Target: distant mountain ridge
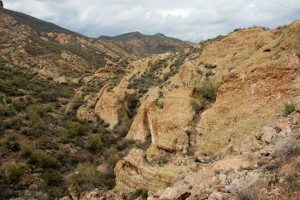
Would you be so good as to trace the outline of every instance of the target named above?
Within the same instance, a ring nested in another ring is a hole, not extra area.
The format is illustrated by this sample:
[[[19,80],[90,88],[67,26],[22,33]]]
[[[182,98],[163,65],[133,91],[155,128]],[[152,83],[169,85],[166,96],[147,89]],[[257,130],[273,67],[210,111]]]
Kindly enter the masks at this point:
[[[178,39],[166,36],[160,33],[153,35],[146,35],[136,31],[137,32],[131,32],[112,37],[110,36],[101,36],[96,39],[100,42],[108,42],[113,43],[123,49],[129,54],[137,55],[140,57],[145,57],[142,55],[159,54],[164,53],[170,51],[179,51],[186,47],[190,47],[194,45],[193,43],[189,42],[182,41]]]
[[[104,47],[106,49],[100,49],[106,53],[109,53],[105,51],[110,51],[118,55],[126,55],[126,57],[133,58],[135,59],[149,56],[153,54],[158,54],[165,53],[169,51],[179,51],[184,48],[189,47],[193,45],[193,43],[182,41],[181,40],[165,36],[165,35],[158,33],[154,35],[145,35],[138,32],[134,32],[122,34],[114,37],[106,36],[101,36],[97,38],[91,38],[69,30],[61,27],[55,24],[41,20],[23,13],[10,10],[4,9],[4,13],[9,15],[15,19],[18,22],[27,26],[38,32],[45,33],[56,33],[69,35],[74,37],[79,37],[90,40],[91,42],[98,43],[102,48]]]
[[[128,40],[138,38],[143,38],[147,39],[154,38],[159,39],[164,39],[166,38],[178,41],[182,41],[181,40],[174,38],[163,35],[165,34],[157,33],[153,35],[149,35],[141,33],[137,31],[133,32],[130,32],[123,34],[115,36],[108,36],[102,35],[96,39],[103,40],[117,40],[119,41],[124,40]]]

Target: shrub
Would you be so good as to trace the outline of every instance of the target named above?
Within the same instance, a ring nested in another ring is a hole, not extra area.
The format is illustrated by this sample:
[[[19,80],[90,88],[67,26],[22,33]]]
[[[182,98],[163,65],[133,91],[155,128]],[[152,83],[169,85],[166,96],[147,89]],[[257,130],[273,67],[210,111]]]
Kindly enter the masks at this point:
[[[9,184],[14,183],[18,181],[20,177],[23,173],[25,171],[26,167],[24,164],[14,162],[4,163],[4,172],[5,178],[6,180]]]
[[[0,117],[3,116],[8,116],[10,114],[10,110],[9,105],[5,104],[0,104]]]
[[[195,92],[197,96],[201,96],[208,100],[209,101],[214,102],[216,99],[219,86],[211,81],[207,81],[198,87],[196,87]]]
[[[300,60],[300,51],[299,51],[297,52],[296,53],[296,54]]]
[[[300,177],[299,173],[294,173],[287,175],[285,178],[286,181],[291,188],[296,190],[300,190]]]
[[[16,135],[9,134],[5,135],[0,141],[0,145],[2,146],[4,146],[8,149],[15,152],[16,151],[20,150],[20,146],[15,136]]]
[[[66,188],[59,186],[61,187],[52,187],[50,193],[50,198],[48,199],[60,199],[65,196],[68,196],[68,193]]]
[[[122,124],[117,126],[116,128],[115,126],[114,132],[118,135],[122,137],[125,137],[127,134],[129,130],[129,128],[127,124],[123,123]]]
[[[43,151],[39,150],[34,150],[30,156],[29,163],[43,168],[53,168],[58,166],[59,164],[58,160],[55,158],[51,156],[44,153]]]
[[[119,160],[121,159],[121,155],[120,155],[119,151],[113,148],[111,149],[104,153],[106,154],[104,155],[106,163],[114,167]]]
[[[13,129],[18,130],[21,128],[21,117],[19,116],[15,116],[8,118],[4,120],[2,124],[4,128],[9,129],[9,128]]]
[[[140,199],[147,199],[148,195],[148,190],[143,188],[139,188],[137,189],[127,197],[126,197],[122,199],[129,200],[134,200],[139,198]]]
[[[300,152],[300,148],[298,143],[296,139],[291,137],[289,138],[287,138],[282,141],[279,141],[277,144],[277,152],[282,159],[287,159],[291,157],[299,154]]]
[[[88,139],[87,146],[88,149],[95,152],[102,150],[104,146],[102,139],[102,135],[101,134],[97,134],[95,135],[90,135]]]
[[[68,136],[72,137],[81,136],[85,134],[86,129],[85,125],[78,122],[73,122],[73,121],[71,122],[67,122],[65,126],[66,134],[67,132]]]
[[[67,176],[67,179],[68,183],[76,187],[80,191],[88,190],[93,188],[94,187],[101,187],[101,188],[105,187],[105,182],[102,175],[99,171],[96,170],[96,166],[90,163],[86,162],[87,163],[80,163],[74,171]]]
[[[290,114],[295,111],[296,107],[296,104],[293,102],[287,102],[285,103],[284,104],[284,111],[283,109],[284,116],[288,116]]]
[[[208,69],[213,69],[217,67],[217,65],[216,64],[206,63],[205,63],[204,67]]]
[[[44,179],[45,181],[48,185],[54,186],[52,185],[58,185],[62,180],[62,176],[59,174],[61,173],[59,173],[55,171],[56,172],[46,172],[42,174],[43,181]]]
[[[21,147],[21,149],[20,153],[22,157],[30,157],[35,150],[34,148],[28,145],[25,145]]]
[[[242,186],[239,188],[237,188],[234,194],[237,200],[257,200],[259,199],[259,195],[257,189],[253,188],[255,187],[247,186]]]

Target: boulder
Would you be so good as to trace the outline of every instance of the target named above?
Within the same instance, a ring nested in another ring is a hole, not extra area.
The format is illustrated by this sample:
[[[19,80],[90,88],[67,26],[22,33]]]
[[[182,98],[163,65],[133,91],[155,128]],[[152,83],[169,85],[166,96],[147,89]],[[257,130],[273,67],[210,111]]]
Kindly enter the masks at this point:
[[[276,136],[277,133],[276,130],[271,127],[264,127],[262,133],[263,131],[262,140],[263,141],[268,144],[271,143],[272,139]]]

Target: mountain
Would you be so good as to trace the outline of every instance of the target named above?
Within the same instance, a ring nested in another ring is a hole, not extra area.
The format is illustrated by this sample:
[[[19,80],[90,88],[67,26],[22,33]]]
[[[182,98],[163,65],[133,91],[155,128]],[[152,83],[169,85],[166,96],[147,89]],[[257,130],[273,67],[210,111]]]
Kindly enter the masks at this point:
[[[182,47],[190,47],[194,44],[191,43],[182,41],[178,39],[167,37],[162,34],[149,35],[145,35],[138,32],[130,32],[132,33],[128,33],[113,37],[106,36],[102,36],[98,37],[98,41],[105,42],[109,42],[114,43],[118,46],[123,49],[129,54],[137,55],[140,57],[144,57],[147,55],[164,53],[170,51],[178,51],[182,50]]]
[[[25,14],[20,12],[12,11],[13,10],[4,9],[3,12],[4,13],[14,18],[14,20],[15,20],[21,24],[23,24],[30,27],[34,30],[38,32],[45,32],[49,33],[53,32],[58,33],[63,33],[73,35],[81,35],[56,25],[52,23],[47,22],[36,18]]]
[[[6,11],[0,14],[0,192],[0,199],[77,199],[81,200],[114,199],[188,199],[299,199],[300,129],[300,20],[289,25],[269,30],[258,27],[239,29],[225,36],[204,41],[196,45],[174,40],[159,34],[148,36],[136,32],[114,37],[87,38],[55,26],[57,33],[47,29],[45,23],[26,16],[26,23]],[[154,54],[159,45],[181,44],[181,50]]]

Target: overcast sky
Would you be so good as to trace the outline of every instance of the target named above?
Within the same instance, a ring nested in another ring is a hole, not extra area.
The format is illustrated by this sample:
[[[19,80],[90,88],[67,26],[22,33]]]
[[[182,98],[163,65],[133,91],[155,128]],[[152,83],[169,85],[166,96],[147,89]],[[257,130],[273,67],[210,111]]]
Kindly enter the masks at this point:
[[[106,35],[113,36],[128,32],[137,31],[147,34],[163,33],[168,36],[195,42],[222,34],[226,34],[236,28],[257,25],[273,28],[284,24],[288,24],[294,20],[300,19],[300,0],[2,0],[6,8],[25,13],[44,20],[52,22],[63,27],[90,37],[97,37],[101,35]]]

